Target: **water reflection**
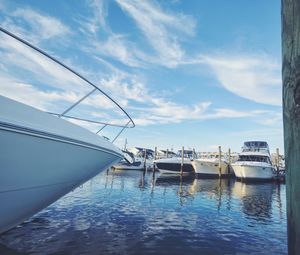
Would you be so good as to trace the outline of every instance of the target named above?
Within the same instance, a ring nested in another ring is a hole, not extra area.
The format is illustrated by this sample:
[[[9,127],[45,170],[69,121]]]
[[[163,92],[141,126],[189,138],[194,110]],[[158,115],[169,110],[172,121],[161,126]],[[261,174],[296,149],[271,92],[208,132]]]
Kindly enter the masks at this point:
[[[24,253],[43,254],[47,253],[60,254],[188,254],[196,253],[209,254],[258,254],[272,249],[272,254],[286,254],[286,244],[285,185],[276,185],[271,183],[261,184],[251,184],[236,182],[231,179],[198,179],[193,177],[161,175],[157,172],[135,171],[122,171],[116,170],[103,173],[58,201],[25,223],[0,237],[0,244],[10,251]]]
[[[245,183],[236,181],[233,186],[232,191],[233,195],[240,199],[242,204],[242,209],[244,213],[248,216],[253,218],[257,220],[265,220],[270,218],[272,213],[272,209],[273,195],[277,186],[278,186],[272,183],[258,183],[254,184],[250,183]]]
[[[107,173],[105,188],[109,187],[107,183],[110,179],[110,187],[112,190],[115,177],[118,176],[121,182],[120,189],[124,191],[125,183],[135,181],[137,187],[141,190],[145,190],[150,189],[153,196],[155,188],[162,192],[162,196],[166,196],[168,190],[173,191],[177,195],[179,204],[182,205],[193,200],[198,195],[207,200],[214,200],[216,205],[212,208],[219,210],[222,208],[222,203],[224,203],[227,210],[231,209],[232,198],[240,200],[242,211],[247,217],[250,217],[256,220],[268,220],[272,215],[274,199],[276,202],[275,208],[277,208],[280,219],[283,219],[283,204],[280,193],[282,185],[269,182],[265,183],[247,183],[235,181],[234,179],[203,179],[192,176],[167,175],[143,171],[124,171],[114,170]]]

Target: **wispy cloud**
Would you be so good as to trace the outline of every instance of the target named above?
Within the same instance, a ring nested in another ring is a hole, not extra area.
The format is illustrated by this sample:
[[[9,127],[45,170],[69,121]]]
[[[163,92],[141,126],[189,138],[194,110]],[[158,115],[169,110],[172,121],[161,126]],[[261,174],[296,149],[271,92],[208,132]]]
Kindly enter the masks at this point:
[[[224,54],[222,55],[203,55],[196,59],[191,61],[190,64],[195,64],[208,65],[212,70],[216,78],[223,87],[229,91],[239,96],[258,103],[281,106],[281,74],[280,70],[281,66],[278,61],[265,54],[257,55],[233,55]]]
[[[28,7],[26,8],[19,8],[12,12],[8,15],[3,16],[2,26],[7,29],[19,36],[36,44],[38,44],[42,41],[47,40],[48,42],[52,39],[58,39],[66,41],[66,40],[71,33],[71,29],[57,18],[39,12]],[[2,11],[7,11],[4,7]]]
[[[107,12],[107,2],[104,0],[88,0],[88,4],[91,10],[91,14],[89,19],[85,19],[85,26],[89,31],[90,33],[95,34],[101,30],[108,32],[110,31],[110,29],[106,22]]]
[[[1,77],[0,80],[1,84],[0,89],[0,94],[4,95],[17,101],[22,102],[35,107],[41,110],[46,111],[54,107],[55,102],[62,101],[70,102],[75,102],[80,98],[76,93],[72,92],[44,91],[40,90],[30,84],[19,82],[10,78],[5,78]]]
[[[157,62],[168,67],[176,67],[183,57],[185,53],[179,43],[180,39],[180,34],[174,32],[174,31],[182,33],[186,35],[194,35],[195,21],[191,17],[181,14],[168,14],[162,11],[160,7],[157,3],[148,1],[124,0],[117,0],[118,3],[125,12],[133,19],[157,54],[156,61]]]
[[[13,12],[12,16],[19,18],[21,18],[29,24],[33,33],[38,34],[41,39],[46,40],[57,37],[63,37],[67,34],[71,33],[70,29],[58,19],[44,14],[42,14],[29,8],[24,8],[26,9],[18,9],[14,12]]]

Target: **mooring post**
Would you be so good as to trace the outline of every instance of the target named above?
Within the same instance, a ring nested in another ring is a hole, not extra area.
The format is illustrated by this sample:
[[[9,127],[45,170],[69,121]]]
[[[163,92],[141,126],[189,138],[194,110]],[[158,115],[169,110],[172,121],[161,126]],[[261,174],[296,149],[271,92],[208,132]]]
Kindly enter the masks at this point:
[[[180,175],[182,176],[183,175],[183,171],[184,159],[184,146],[182,146],[181,160],[181,164]]]
[[[219,148],[219,179],[221,176],[221,154],[222,154],[221,150],[221,146],[217,147]]]
[[[166,158],[168,158],[168,157],[169,152],[167,148],[166,153]]]
[[[300,0],[282,0],[281,18],[282,24],[282,68],[283,90],[283,115],[284,137],[284,150],[286,162],[286,183],[287,203],[288,237],[288,251],[290,255],[295,254],[300,254],[300,175],[300,104]]]
[[[277,177],[279,177],[280,162],[280,158],[279,149],[278,147],[276,150],[276,163],[277,173]]]
[[[147,149],[144,149],[144,167],[146,171],[147,169],[146,163],[147,155]]]
[[[155,147],[154,154],[154,161],[156,161],[157,157],[157,147]],[[153,164],[153,171],[154,173],[156,169],[156,165],[154,162]]]
[[[230,175],[231,171],[231,150],[229,147],[228,152],[228,175]]]

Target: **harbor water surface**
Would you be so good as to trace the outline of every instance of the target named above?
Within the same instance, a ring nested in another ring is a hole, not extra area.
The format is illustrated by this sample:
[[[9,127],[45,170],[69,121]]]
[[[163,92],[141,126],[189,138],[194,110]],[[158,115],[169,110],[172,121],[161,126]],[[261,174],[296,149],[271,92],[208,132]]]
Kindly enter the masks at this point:
[[[191,177],[173,177],[157,173],[137,171],[116,171],[111,170],[102,173],[48,207],[21,225],[0,236],[0,254],[156,254],[287,254],[286,211],[286,192],[284,184],[268,183],[251,183],[247,184],[231,179],[202,179]]]

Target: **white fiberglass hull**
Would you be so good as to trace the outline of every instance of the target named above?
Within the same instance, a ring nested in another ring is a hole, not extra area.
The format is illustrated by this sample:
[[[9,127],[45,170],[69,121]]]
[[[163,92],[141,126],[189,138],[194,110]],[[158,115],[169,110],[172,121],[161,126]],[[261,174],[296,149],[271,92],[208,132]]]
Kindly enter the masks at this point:
[[[274,167],[269,164],[257,162],[236,162],[238,163],[232,164],[232,166],[233,170],[237,178],[243,180],[270,180],[274,178],[275,176],[275,172]]]
[[[0,97],[0,200],[0,233],[6,231],[22,222],[81,184],[109,167],[120,160],[122,156],[116,148],[114,151],[113,146],[106,145],[106,141],[102,142],[101,138],[75,125],[55,117],[19,103]],[[51,133],[44,129],[43,131],[33,128],[33,126],[38,127],[38,120],[42,119],[49,128],[52,124],[60,128],[65,127],[68,132],[76,131],[82,135],[80,140],[75,140],[74,137],[64,137],[61,132]],[[23,114],[32,120],[30,128],[28,123],[22,121]],[[97,143],[89,143],[93,136],[95,140],[100,139]],[[8,112],[3,109],[6,105]]]
[[[219,176],[219,162],[215,160],[197,159],[196,159],[192,161],[192,164],[194,168],[197,175],[201,176]],[[221,175],[228,175],[228,165],[226,162],[222,161],[221,162]]]

